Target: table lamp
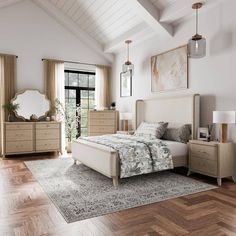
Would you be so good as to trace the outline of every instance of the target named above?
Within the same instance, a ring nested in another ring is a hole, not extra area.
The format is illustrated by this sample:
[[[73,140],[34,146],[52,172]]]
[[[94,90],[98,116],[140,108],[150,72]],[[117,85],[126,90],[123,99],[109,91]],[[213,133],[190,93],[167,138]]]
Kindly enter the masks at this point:
[[[217,123],[221,125],[221,129],[220,142],[223,143],[227,143],[227,141],[228,133],[227,135],[228,129],[228,124],[236,122],[236,111],[213,111],[213,123]]]
[[[128,131],[128,124],[129,120],[132,120],[132,113],[124,112],[125,113],[120,113],[120,120],[123,121],[123,125],[121,126],[123,126],[123,130],[126,131]]]

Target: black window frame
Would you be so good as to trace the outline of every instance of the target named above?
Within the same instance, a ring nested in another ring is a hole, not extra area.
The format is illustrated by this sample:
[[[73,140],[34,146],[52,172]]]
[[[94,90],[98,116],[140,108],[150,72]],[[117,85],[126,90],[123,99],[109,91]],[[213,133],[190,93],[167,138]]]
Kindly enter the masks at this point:
[[[76,92],[76,105],[81,104],[81,91],[95,91],[95,88],[87,87],[71,86],[69,86],[65,85],[64,89],[67,90],[65,89],[71,90],[75,90]],[[84,71],[70,70],[66,69],[65,71],[64,69],[64,73],[72,73],[79,74],[94,75],[95,77],[95,72],[88,72]],[[81,127],[79,123],[77,133],[78,138],[81,134]],[[89,82],[89,79],[88,80]]]

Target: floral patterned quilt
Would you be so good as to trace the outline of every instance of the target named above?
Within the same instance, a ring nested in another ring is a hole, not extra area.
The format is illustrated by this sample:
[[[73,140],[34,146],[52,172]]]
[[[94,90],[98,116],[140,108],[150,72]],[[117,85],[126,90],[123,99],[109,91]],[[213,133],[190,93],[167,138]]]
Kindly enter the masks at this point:
[[[110,147],[118,151],[120,160],[120,178],[123,178],[143,174],[164,170],[171,169],[173,168],[173,163],[169,148],[167,146],[164,142],[158,139],[149,139],[146,137],[144,137],[120,134],[116,134],[112,135],[107,135],[88,137],[83,137],[79,139],[81,139]]]

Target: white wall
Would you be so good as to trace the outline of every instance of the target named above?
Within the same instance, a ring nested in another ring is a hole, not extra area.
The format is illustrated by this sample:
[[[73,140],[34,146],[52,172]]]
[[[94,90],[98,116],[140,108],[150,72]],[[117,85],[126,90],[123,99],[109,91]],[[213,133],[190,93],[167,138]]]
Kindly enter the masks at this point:
[[[43,58],[52,58],[73,61],[79,61],[100,64],[108,64],[108,62],[102,57],[94,52],[81,42],[72,34],[60,25],[52,18],[46,14],[43,10],[30,1],[27,0],[6,8],[0,9],[0,53],[5,53],[18,55],[17,64],[17,89],[20,90],[28,88],[34,88],[43,91],[43,64],[41,60]]]
[[[119,74],[121,71],[122,65],[126,58],[126,53],[122,52],[116,55],[116,61],[113,67],[112,99],[117,102],[117,106],[120,111],[134,111],[134,104],[136,99],[160,96],[170,96],[175,94],[196,93],[201,93],[201,125],[206,125],[212,123],[212,110],[236,110],[236,26],[236,13],[235,15],[236,4],[236,0],[225,0],[224,3],[201,13],[200,16],[200,33],[207,38],[207,57],[200,59],[190,59],[189,64],[189,89],[176,92],[160,93],[151,93],[151,77],[150,60],[151,56],[158,54],[185,44],[194,33],[195,19],[194,17],[177,27],[175,36],[171,39],[163,39],[155,37],[138,45],[131,48],[131,60],[135,66],[133,81],[133,96],[129,98],[120,98],[119,89]],[[230,140],[236,141],[236,125],[231,125],[230,130]]]

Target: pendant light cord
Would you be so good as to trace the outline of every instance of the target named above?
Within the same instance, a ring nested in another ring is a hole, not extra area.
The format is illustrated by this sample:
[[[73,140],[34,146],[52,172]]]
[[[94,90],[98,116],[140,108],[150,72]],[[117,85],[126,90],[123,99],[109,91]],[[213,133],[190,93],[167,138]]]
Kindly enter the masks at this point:
[[[127,43],[127,58],[129,62],[129,43]]]
[[[196,10],[196,34],[198,34],[198,7]]]

